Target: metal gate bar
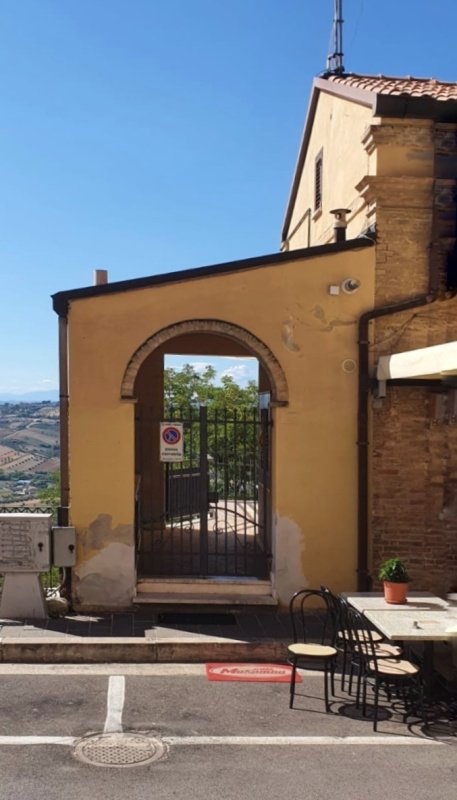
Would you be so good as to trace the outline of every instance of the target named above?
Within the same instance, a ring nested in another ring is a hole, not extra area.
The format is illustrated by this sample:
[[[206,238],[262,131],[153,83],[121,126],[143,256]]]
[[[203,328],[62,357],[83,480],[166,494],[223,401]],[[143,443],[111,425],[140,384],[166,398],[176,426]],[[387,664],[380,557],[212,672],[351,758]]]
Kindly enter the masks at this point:
[[[207,408],[201,405],[200,410],[200,535],[199,539],[200,543],[200,570],[201,574],[206,575],[208,571],[208,429]]]
[[[246,409],[230,411],[203,407],[170,413],[169,420],[182,423],[184,428],[184,453],[182,462],[154,465],[163,475],[164,503],[149,520],[141,512],[142,505],[150,509],[151,503],[138,503],[137,514],[138,569],[141,575],[188,575],[203,576],[214,575],[267,577],[271,560],[269,520],[270,445],[269,440],[270,422],[268,410]],[[155,420],[158,435],[160,421]]]

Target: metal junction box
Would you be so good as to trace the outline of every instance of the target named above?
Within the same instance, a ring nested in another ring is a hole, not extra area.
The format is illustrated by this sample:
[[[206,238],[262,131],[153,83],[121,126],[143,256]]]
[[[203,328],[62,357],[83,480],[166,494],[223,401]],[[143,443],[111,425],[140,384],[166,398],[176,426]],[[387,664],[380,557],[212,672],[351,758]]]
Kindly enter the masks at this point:
[[[60,567],[73,567],[76,562],[76,536],[74,527],[68,527],[54,526],[52,530],[52,537],[53,565]]]
[[[51,567],[50,549],[51,527],[51,514],[22,513],[12,514],[0,513],[0,573],[36,573],[49,571]]]

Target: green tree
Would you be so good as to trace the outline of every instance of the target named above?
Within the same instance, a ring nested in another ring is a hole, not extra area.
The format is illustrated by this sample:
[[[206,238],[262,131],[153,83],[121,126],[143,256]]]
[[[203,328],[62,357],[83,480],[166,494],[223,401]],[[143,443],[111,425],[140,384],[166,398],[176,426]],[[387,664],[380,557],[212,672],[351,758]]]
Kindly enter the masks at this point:
[[[51,479],[47,486],[38,492],[38,497],[42,504],[52,508],[55,513],[60,503],[60,474],[58,471],[51,474]]]
[[[215,384],[216,370],[208,365],[203,372],[197,372],[192,365],[185,364],[181,370],[169,368],[164,370],[164,398],[165,416],[176,410],[186,412],[190,409],[196,409],[203,404],[213,411],[225,409],[234,411],[256,407],[258,402],[258,391],[255,381],[249,381],[246,387],[241,387],[232,377],[227,375],[222,377],[220,386]]]
[[[204,404],[207,408],[207,449],[209,460],[210,489],[224,496],[250,499],[254,496],[259,456],[260,438],[258,403],[258,389],[255,381],[249,381],[246,387],[242,387],[229,375],[223,376],[220,384],[216,384],[216,371],[210,365],[202,372],[197,372],[193,366],[187,364],[180,370],[166,369],[164,376],[164,415],[167,420],[184,421],[184,464],[170,465],[169,470],[198,469],[200,455],[199,448],[199,407]]]
[[[193,366],[185,364],[181,370],[169,368],[164,370],[164,402],[166,415],[175,410],[188,411],[189,408],[195,408],[211,401],[215,387],[214,382],[216,375],[215,369],[209,366],[201,373],[197,372]]]

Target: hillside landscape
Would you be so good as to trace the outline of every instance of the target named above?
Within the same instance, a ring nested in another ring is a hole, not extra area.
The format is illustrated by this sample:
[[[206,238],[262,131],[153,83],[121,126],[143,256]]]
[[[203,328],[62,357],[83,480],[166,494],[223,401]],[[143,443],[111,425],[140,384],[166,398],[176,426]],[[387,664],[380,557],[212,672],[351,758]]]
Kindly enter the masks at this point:
[[[42,402],[22,402],[18,403],[0,402],[0,506],[11,505],[32,506],[38,504],[40,494],[52,483],[54,474],[59,471],[59,403],[48,401]]]

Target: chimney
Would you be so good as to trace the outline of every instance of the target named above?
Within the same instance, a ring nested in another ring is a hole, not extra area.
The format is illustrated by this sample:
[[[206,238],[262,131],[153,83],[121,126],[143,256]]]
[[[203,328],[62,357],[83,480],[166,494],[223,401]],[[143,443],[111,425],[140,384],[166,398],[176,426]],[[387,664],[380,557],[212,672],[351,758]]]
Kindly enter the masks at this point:
[[[93,273],[93,284],[97,286],[98,285],[108,284],[108,271],[104,269],[95,269]]]
[[[350,213],[350,209],[339,208],[330,211],[330,213],[334,215],[335,219],[334,226],[335,238],[335,242],[344,242],[346,239],[346,234],[347,222],[346,215]]]

